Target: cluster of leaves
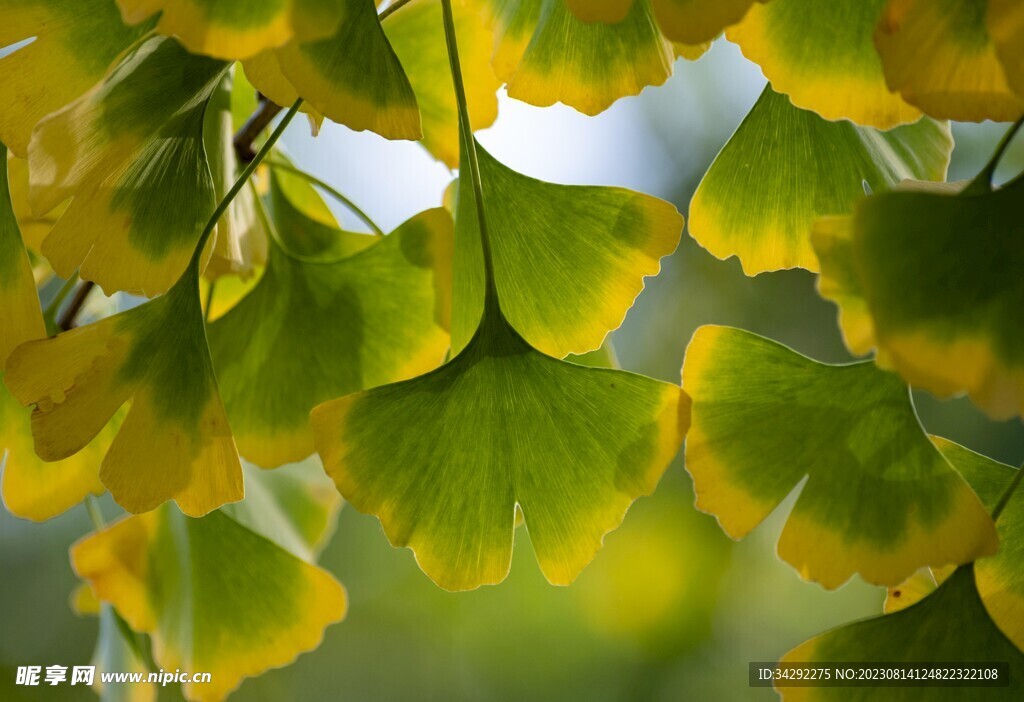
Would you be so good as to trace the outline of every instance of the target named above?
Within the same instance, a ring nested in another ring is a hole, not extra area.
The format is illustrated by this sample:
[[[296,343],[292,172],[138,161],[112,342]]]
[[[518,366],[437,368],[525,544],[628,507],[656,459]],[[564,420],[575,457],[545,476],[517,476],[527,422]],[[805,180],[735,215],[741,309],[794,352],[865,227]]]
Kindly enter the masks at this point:
[[[1024,414],[1023,177],[995,188],[993,163],[968,185],[943,185],[953,142],[945,119],[1009,121],[1024,115],[1024,10],[1014,0],[718,0],[398,0],[379,12],[372,0],[9,0],[0,9],[0,46],[16,45],[0,62],[0,140],[10,149],[0,200],[0,355],[6,362],[0,408],[4,503],[19,517],[46,520],[106,490],[130,515],[75,544],[71,563],[85,583],[75,602],[102,615],[99,657],[127,666],[215,671],[213,684],[185,686],[190,699],[221,699],[242,681],[316,646],[326,626],[345,616],[345,590],[314,562],[342,498],[379,519],[392,545],[411,547],[423,571],[444,589],[463,590],[505,579],[517,523],[525,521],[544,576],[555,585],[572,583],[637,497],[650,493],[683,443],[698,502],[734,538],[743,538],[795,489],[800,494],[779,541],[779,554],[804,577],[834,589],[854,575],[922,597],[904,610],[823,635],[790,652],[791,660],[1010,660],[1016,695],[1024,669],[1024,494],[1013,492],[1021,473],[923,432],[907,383],[942,394],[967,393],[994,418]],[[851,352],[874,359],[830,367],[742,330],[704,326],[689,343],[680,387],[616,369],[606,338],[679,240],[684,222],[671,204],[620,188],[553,185],[514,171],[484,151],[472,134],[497,118],[497,89],[537,106],[563,102],[589,115],[669,78],[676,57],[697,58],[723,30],[771,81],[704,178],[690,206],[690,235],[720,259],[736,255],[749,275],[798,266],[820,273],[820,293],[840,306],[840,324]],[[393,139],[414,139],[459,174],[441,207],[418,214],[390,234],[364,234],[342,231],[309,177],[290,164],[274,144],[300,108],[315,131],[325,119]],[[133,308],[75,328],[55,321],[63,295],[41,310],[36,282],[52,277],[104,288],[153,298]],[[254,108],[253,85],[267,105],[293,105],[249,164],[237,158],[232,138]],[[337,489],[325,490],[323,472],[292,465],[316,452]],[[801,688],[827,698],[837,690]]]

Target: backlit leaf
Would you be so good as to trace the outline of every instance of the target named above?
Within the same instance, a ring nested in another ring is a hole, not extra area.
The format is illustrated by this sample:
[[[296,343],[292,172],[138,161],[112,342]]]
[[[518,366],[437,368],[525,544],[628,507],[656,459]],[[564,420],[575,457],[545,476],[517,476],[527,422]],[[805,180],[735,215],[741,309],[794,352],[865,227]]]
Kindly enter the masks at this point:
[[[0,102],[4,107],[0,112],[0,139],[18,156],[25,158],[33,126],[45,116],[70,103],[99,81],[121,53],[150,29],[152,22],[129,28],[122,23],[114,0],[5,0],[0,5],[0,48],[27,40],[31,42],[0,58]]]
[[[154,657],[162,669],[212,672],[211,683],[183,684],[183,692],[189,700],[221,700],[246,678],[291,662],[301,653],[318,647],[325,627],[344,618],[347,604],[344,589],[331,575],[219,510],[199,519],[188,518],[167,504],[154,511],[122,520],[72,546],[71,560],[76,573],[90,583],[100,599],[112,604],[134,630],[151,634]]]
[[[315,451],[308,416],[314,406],[334,397],[420,374],[439,366],[449,345],[450,281],[452,223],[445,209],[429,210],[405,223],[389,236],[381,238],[330,231],[326,234],[340,241],[347,237],[365,240],[371,246],[344,258],[322,257],[334,251],[310,251],[295,234],[316,226],[282,201],[275,208],[276,225],[289,251],[272,243],[268,265],[259,284],[245,299],[209,327],[210,345],[227,411],[242,456],[267,468],[303,459]],[[295,373],[297,368],[316,369],[316,373]]]
[[[118,503],[131,512],[145,512],[172,498],[186,513],[196,516],[243,497],[241,467],[219,394],[207,345],[198,295],[198,272],[195,263],[167,294],[132,309],[48,339],[30,341],[17,348],[8,359],[5,383],[22,405],[36,405],[31,418],[36,452],[45,460],[59,460],[74,455],[90,442],[124,403],[131,401],[130,411],[102,462],[99,477]]]
[[[644,277],[658,274],[661,258],[676,250],[684,221],[672,205],[651,196],[619,188],[555,185],[524,176],[503,165],[477,145],[485,189],[492,194],[486,202],[494,259],[496,283],[502,302],[502,308],[512,326],[535,348],[557,358],[598,348],[609,331],[618,327],[635,298],[644,288]],[[452,347],[456,352],[466,346],[479,323],[483,309],[483,264],[471,187],[459,190],[458,215],[459,233],[456,237]]]
[[[773,0],[765,4],[754,4],[741,22],[727,30],[727,37],[738,44],[746,57],[759,65],[775,91],[788,95],[796,106],[816,112],[828,120],[849,119],[859,124],[885,129],[918,120],[920,112],[888,89],[872,38],[878,18],[887,0],[860,0],[853,2],[822,2],[818,0]]]
[[[149,41],[117,68],[104,82],[61,111],[44,119],[35,130],[30,152],[31,200],[35,212],[46,212],[70,197],[75,198],[42,244],[43,252],[61,277],[68,278],[80,267],[81,277],[97,282],[108,292],[123,290],[153,295],[168,289],[180,276],[215,205],[215,189],[203,144],[205,104],[213,96],[227,64],[187,53],[173,40],[156,38]]]
[[[586,22],[602,22],[614,24],[620,22],[625,19],[634,4],[634,0],[565,0],[565,4],[577,18]]]
[[[655,16],[663,33],[672,41],[689,45],[696,45],[711,41],[726,28],[742,20],[754,2],[768,2],[766,0],[678,0],[651,0]]]
[[[987,30],[995,46],[1008,82],[1018,96],[1024,97],[1024,5],[1016,0],[988,0],[988,7],[986,17]]]
[[[966,563],[996,550],[996,532],[980,501],[920,427],[907,387],[895,375],[879,370],[871,362],[837,366],[818,363],[764,338],[738,329],[705,326],[697,330],[686,352],[682,385],[692,399],[692,425],[686,445],[686,467],[694,478],[698,508],[716,516],[723,529],[734,538],[743,538],[806,479],[778,543],[778,555],[797,569],[801,576],[831,589],[840,586],[856,572],[870,583],[896,585],[922,566]]]
[[[843,626],[811,639],[787,653],[780,661],[813,665],[820,662],[903,663],[919,664],[930,663],[970,662],[971,667],[985,668],[987,663],[1009,663],[1009,685],[1005,687],[929,687],[925,693],[921,687],[778,687],[784,701],[916,702],[925,696],[929,701],[946,702],[1019,700],[1024,691],[1024,656],[993,623],[983,606],[976,587],[974,570],[970,565],[961,567],[935,592],[911,607],[894,613]]]
[[[864,191],[864,183],[877,192],[905,179],[944,180],[953,144],[948,125],[926,119],[885,132],[846,121],[830,122],[814,113],[794,107],[786,97],[767,87],[706,174],[691,201],[689,223],[690,235],[719,259],[737,255],[747,275],[799,266],[816,272],[818,263],[810,242],[810,230],[819,215],[848,213]]]
[[[158,31],[164,35],[177,37],[191,52],[205,54],[225,59],[246,59],[265,49],[278,47],[292,40],[304,41],[325,38],[334,32],[343,14],[334,0],[198,0],[117,0],[125,20],[131,23],[141,22],[159,13]]]
[[[498,77],[508,83],[507,89],[510,96],[534,105],[546,106],[561,102],[589,115],[600,113],[621,97],[637,95],[647,86],[660,85],[671,75],[674,58],[673,45],[660,33],[648,0],[636,0],[623,21],[614,24],[583,22],[568,10],[563,0],[487,0],[496,38],[493,66]]]
[[[1024,98],[1011,92],[1006,76],[986,27],[986,3],[982,0],[889,0],[878,24],[875,41],[890,89],[899,92],[905,100],[935,118],[968,121],[1011,121],[1024,114]]]
[[[431,0],[417,0],[388,19],[384,24],[385,32],[405,70],[416,95],[422,120],[424,147],[451,168],[458,167],[459,158],[458,121],[456,104],[449,74],[450,69],[445,44],[440,4]],[[473,129],[483,129],[491,126],[497,117],[498,105],[496,93],[501,84],[489,64],[493,45],[493,36],[483,23],[476,7],[454,3],[453,13]]]
[[[994,191],[912,182],[898,189],[860,199],[851,217],[820,220],[812,238],[822,266],[821,294],[840,304],[840,322],[847,345],[857,355],[878,347],[877,363],[897,370],[911,383],[943,396],[965,391],[990,415],[1003,418],[1024,412],[1024,323],[1019,312],[1024,308],[1024,291],[1021,204],[1024,193],[1024,179]]]

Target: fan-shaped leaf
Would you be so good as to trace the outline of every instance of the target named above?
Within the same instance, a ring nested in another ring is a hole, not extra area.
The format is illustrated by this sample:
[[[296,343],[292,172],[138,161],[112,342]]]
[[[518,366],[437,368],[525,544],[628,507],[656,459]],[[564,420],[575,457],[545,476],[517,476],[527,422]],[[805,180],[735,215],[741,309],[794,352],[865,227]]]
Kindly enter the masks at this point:
[[[138,23],[159,13],[158,31],[164,35],[177,37],[191,52],[205,54],[224,59],[246,59],[266,49],[278,47],[292,40],[303,41],[325,38],[334,32],[343,14],[335,0],[203,0],[116,0],[126,22]]]
[[[102,79],[108,68],[120,54],[149,30],[153,23],[128,28],[122,23],[114,0],[5,0],[0,7],[0,47],[7,47],[26,40],[32,41],[0,59],[0,104],[5,106],[0,112],[0,140],[19,156],[25,158],[33,126],[45,116],[68,104]]]
[[[419,139],[423,136],[415,93],[378,20],[373,0],[339,0],[343,17],[336,33],[325,39],[304,43],[292,42],[274,51],[273,55],[258,57],[255,66],[246,65],[246,76],[259,90],[281,105],[280,98],[287,98],[290,93],[300,96],[319,113],[354,130],[370,130],[390,139]],[[281,81],[282,76],[292,87],[293,93]]]
[[[986,19],[987,28],[1003,67],[1007,80],[1018,96],[1024,97],[1024,5],[1014,0],[988,0]]]
[[[993,417],[1006,417],[1024,412],[1024,323],[1019,312],[1024,308],[1024,252],[1021,220],[1024,179],[996,191],[917,183],[862,199],[848,218],[825,219],[816,224],[813,241],[822,266],[821,294],[840,304],[840,322],[848,348],[859,355],[877,346],[879,363],[897,370],[910,382],[942,395],[965,391]]]
[[[0,143],[0,365],[15,347],[26,340],[45,336],[45,329],[29,258],[22,238],[13,208],[9,186],[6,148]]]
[[[742,20],[754,2],[765,2],[769,0],[717,0],[710,2],[703,0],[652,0],[653,11],[662,31],[671,41],[688,45],[696,45],[711,41],[726,28]]]
[[[132,513],[153,509],[167,499],[173,499],[190,515],[200,516],[225,503],[243,498],[241,468],[217,386],[206,341],[198,295],[198,265],[192,265],[170,292],[143,305],[49,339],[30,341],[17,348],[8,359],[5,381],[14,396],[24,405],[35,404],[32,421],[36,452],[45,460],[59,460],[75,454],[88,444],[126,401],[131,400],[131,407],[100,468],[100,478],[120,505]]]
[[[450,68],[445,47],[440,4],[429,0],[418,0],[390,18],[384,25],[387,37],[397,54],[415,92],[421,114],[424,147],[449,167],[458,167],[459,158],[458,115],[449,75]],[[485,26],[476,7],[456,3],[452,9],[459,43],[463,72],[473,129],[484,129],[494,123],[498,112],[497,91],[501,85],[489,64],[493,43],[493,35]]]
[[[496,44],[493,64],[496,75],[508,84],[508,95],[534,105],[546,106],[561,102],[589,115],[600,113],[621,97],[636,95],[646,86],[663,84],[671,74],[674,57],[673,46],[659,31],[649,0],[636,0],[623,20],[615,24],[583,22],[568,10],[563,0],[487,0],[496,36]]]
[[[872,39],[875,26],[886,0],[860,0],[856,2],[822,2],[818,0],[774,0],[766,4],[754,4],[741,22],[727,30],[727,38],[739,44],[745,56],[759,65],[776,91],[788,95],[795,106],[815,111],[828,120],[849,119],[860,124],[885,129],[917,120],[921,113],[888,89]]]
[[[618,327],[644,285],[643,278],[660,272],[660,259],[676,249],[684,222],[672,205],[653,197],[620,188],[557,185],[530,178],[509,169],[477,146],[484,185],[491,195],[486,204],[497,286],[508,321],[530,344],[546,354],[560,358],[598,348],[608,332]],[[452,347],[455,353],[465,346],[477,328],[483,310],[484,272],[472,189],[460,189],[458,211],[459,233],[456,238]]]
[[[44,119],[35,129],[30,154],[32,209],[44,213],[71,196],[75,198],[43,243],[43,252],[59,275],[69,278],[79,266],[82,277],[99,283],[108,292],[121,289],[151,295],[166,290],[180,276],[190,258],[202,228],[215,207],[215,189],[203,145],[205,108],[227,67],[224,63],[189,54],[171,39],[154,38],[143,45],[98,86],[61,111]]]
[[[209,327],[210,345],[228,413],[242,456],[266,468],[302,459],[315,451],[308,413],[317,404],[340,395],[417,375],[439,366],[449,345],[450,273],[452,238],[450,215],[440,208],[420,214],[385,238],[347,235],[374,244],[360,253],[338,260],[304,258],[293,253],[300,249],[293,229],[315,231],[314,224],[282,201],[274,208],[277,226],[290,252],[272,244],[267,268],[258,286],[239,304]],[[295,368],[315,368],[317,373],[297,374]],[[345,237],[341,231],[328,231],[336,240]]]
[[[13,211],[18,223],[25,246],[34,253],[41,253],[42,242],[64,211],[64,206],[59,206],[50,212],[37,216],[33,214],[29,202],[29,174],[27,161],[9,152],[7,162],[8,183]]]
[[[986,27],[986,2],[982,0],[889,0],[878,24],[874,39],[883,64],[888,87],[902,95],[903,99],[936,118],[966,121],[1011,121],[1024,114],[1024,98],[1011,92],[1006,76]]]
[[[211,683],[183,685],[183,691],[190,700],[221,700],[244,679],[293,661],[297,655],[319,646],[325,627],[344,618],[346,608],[345,590],[332,576],[222,512],[214,512],[201,519],[188,519],[168,504],[158,510],[124,519],[72,546],[72,565],[79,576],[89,581],[99,597],[113,605],[134,630],[151,634],[156,662],[166,670],[213,671]]]
[[[923,565],[963,564],[996,551],[995,527],[977,497],[930,441],[919,424],[906,386],[894,375],[879,370],[870,362],[835,367],[815,362],[765,338],[736,329],[704,326],[697,330],[687,350],[682,385],[693,401],[692,424],[686,447],[686,467],[694,478],[698,508],[715,515],[728,535],[742,539],[806,478],[778,545],[779,555],[808,579],[834,589],[856,573],[872,584],[898,584]]]
[[[819,266],[810,242],[810,232],[816,216],[847,213],[864,191],[864,182],[877,192],[904,179],[944,180],[953,144],[948,125],[926,119],[885,132],[843,121],[830,122],[813,113],[794,107],[786,97],[767,88],[706,173],[691,202],[689,228],[692,237],[719,259],[737,255],[747,276],[784,268],[800,267],[815,271]]]
[[[928,687],[927,699],[942,702],[1019,700],[1024,691],[1024,656],[993,623],[980,600],[972,566],[962,566],[934,593],[911,607],[891,614],[846,625],[811,639],[787,653],[780,662],[807,663],[846,661],[864,663],[881,662],[930,663],[970,662],[971,666],[984,667],[986,663],[1009,663],[1009,685],[1005,687]],[[922,689],[918,687],[781,687],[780,691],[785,702],[841,700],[845,702],[915,702],[922,699]]]

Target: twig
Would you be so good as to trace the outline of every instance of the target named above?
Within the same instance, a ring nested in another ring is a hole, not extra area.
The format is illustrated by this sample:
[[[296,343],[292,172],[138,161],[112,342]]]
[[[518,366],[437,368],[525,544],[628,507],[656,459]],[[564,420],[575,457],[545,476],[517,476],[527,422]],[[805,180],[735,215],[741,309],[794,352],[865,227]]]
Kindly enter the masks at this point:
[[[261,94],[256,109],[233,138],[233,144],[237,158],[242,163],[250,163],[257,154],[253,148],[253,143],[263,131],[282,110],[283,108]]]
[[[76,290],[75,294],[68,306],[60,315],[57,321],[57,326],[60,331],[69,331],[75,324],[75,319],[83,306],[87,298],[95,286],[94,281],[84,281]]]

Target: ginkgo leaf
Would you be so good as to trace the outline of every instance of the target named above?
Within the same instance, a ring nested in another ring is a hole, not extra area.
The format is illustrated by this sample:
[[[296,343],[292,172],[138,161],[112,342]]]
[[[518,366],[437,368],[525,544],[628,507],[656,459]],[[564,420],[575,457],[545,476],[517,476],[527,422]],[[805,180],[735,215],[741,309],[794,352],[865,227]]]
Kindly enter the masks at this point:
[[[921,112],[888,89],[872,39],[875,27],[886,0],[860,0],[856,2],[822,2],[818,0],[773,0],[765,4],[754,4],[741,22],[726,30],[727,37],[738,44],[747,58],[758,64],[776,91],[788,95],[796,106],[816,112],[828,120],[849,119],[859,124],[885,129],[918,120]]]
[[[673,205],[653,197],[621,188],[559,185],[536,180],[508,169],[477,144],[484,186],[492,195],[486,202],[497,285],[503,310],[512,326],[535,348],[557,358],[598,348],[609,331],[620,326],[626,313],[644,287],[644,277],[659,274],[661,258],[676,250],[684,222]],[[484,283],[482,259],[472,188],[459,189],[454,284],[452,346],[455,353],[468,344],[482,317]]]
[[[975,564],[976,584],[983,603],[995,623],[1018,648],[1024,650],[1024,573],[1021,568],[1024,557],[1024,493],[1018,488],[1010,498],[996,523],[1000,541],[999,550],[994,556],[978,560]],[[1016,474],[1016,469],[976,453],[945,439],[935,438],[936,444],[970,484],[988,509],[993,509],[1004,494]]]
[[[662,31],[671,41],[688,45],[698,45],[712,40],[728,27],[742,20],[754,2],[765,2],[769,0],[715,0],[711,2],[704,0],[651,0],[655,16]]]
[[[692,399],[692,425],[686,445],[686,466],[694,480],[698,508],[714,515],[730,537],[742,539],[806,479],[780,538],[777,553],[803,576],[830,589],[840,586],[856,573],[872,584],[897,585],[922,566],[965,563],[996,551],[996,531],[981,502],[921,429],[907,387],[894,375],[878,369],[871,362],[834,366],[818,363],[765,338],[733,328],[705,326],[697,330],[686,351],[682,385]]]
[[[881,16],[874,36],[889,88],[897,92],[908,102],[936,118],[966,121],[1012,121],[1024,114],[1024,98],[1011,92],[1006,76],[986,27],[986,2],[982,0],[889,0]]]
[[[378,20],[373,0],[339,0],[342,19],[336,33],[327,38],[306,43],[292,42],[270,54],[258,57],[255,65],[247,61],[245,74],[259,90],[279,104],[290,104],[280,100],[293,94],[303,98],[319,113],[356,131],[369,130],[387,138],[417,140],[423,136],[415,93]]]
[[[432,209],[415,217],[384,238],[327,231],[336,239],[367,239],[371,246],[340,259],[322,257],[336,251],[318,251],[298,237],[316,231],[316,223],[303,217],[278,193],[274,221],[288,251],[272,243],[268,265],[258,286],[234,308],[209,326],[210,346],[231,425],[242,456],[267,468],[302,459],[315,452],[308,414],[314,406],[329,399],[377,385],[409,378],[439,366],[448,348],[451,285],[452,227],[450,215],[443,209]],[[295,368],[317,369],[315,373],[296,374]]]
[[[930,568],[922,568],[905,581],[897,585],[891,586],[887,589],[887,595],[882,610],[887,614],[905,609],[920,601],[936,590],[938,586],[936,579]]]
[[[503,581],[510,567],[516,506],[522,510],[541,569],[552,584],[570,584],[600,548],[604,534],[618,527],[633,500],[652,491],[682,442],[689,419],[689,400],[678,387],[625,372],[579,366],[551,358],[531,348],[496,311],[486,315],[471,343],[449,363],[424,376],[348,396],[320,405],[311,414],[317,449],[342,495],[358,510],[378,516],[392,545],[411,547],[422,570],[443,589],[462,590]]]
[[[995,46],[1008,82],[1018,96],[1024,98],[1024,6],[1016,0],[988,0],[986,19],[987,30]]]
[[[172,39],[155,38],[145,43],[102,83],[65,108],[41,121],[35,130],[30,151],[31,203],[35,212],[46,212],[70,197],[74,198],[43,243],[42,251],[60,277],[69,278],[79,267],[82,278],[95,281],[108,292],[123,290],[152,295],[167,290],[183,273],[204,225],[215,207],[215,189],[203,144],[205,109],[227,67],[225,63],[189,54]]]
[[[172,498],[187,514],[198,516],[243,496],[241,467],[218,390],[207,344],[198,294],[197,261],[167,294],[124,312],[50,338],[19,345],[7,361],[6,385],[23,405],[36,405],[31,418],[36,453],[45,460],[60,460],[77,453],[95,437],[122,405],[131,400],[131,407],[100,467],[100,479],[120,505],[130,512],[145,512]]]
[[[663,84],[671,74],[674,55],[672,43],[661,34],[654,19],[649,0],[636,0],[623,20],[614,24],[584,22],[569,11],[563,0],[486,0],[496,39],[493,66],[498,77],[506,82],[509,96],[537,106],[549,106],[559,101],[589,115],[599,114],[621,97],[637,95],[646,87]]]
[[[205,271],[207,278],[215,278],[225,275],[234,275],[247,278],[266,262],[267,250],[266,235],[259,226],[251,189],[243,188],[234,198],[218,222],[218,235]],[[204,126],[204,142],[214,186],[216,201],[221,201],[237,179],[239,172],[238,163],[233,144],[233,136],[235,129],[232,106],[234,78],[234,68],[222,78],[209,101],[206,111]]]
[[[992,622],[981,601],[975,583],[974,569],[970,565],[961,567],[934,593],[907,609],[840,627],[811,639],[790,651],[782,658],[781,663],[797,663],[812,666],[819,662],[896,663],[922,664],[933,663],[970,662],[971,667],[985,668],[987,663],[1009,663],[1009,685],[990,687],[947,685],[927,687],[927,699],[944,702],[1019,700],[1024,692],[1024,656]],[[841,700],[845,702],[917,702],[924,694],[919,686],[889,687],[840,687],[836,686],[788,687],[777,687],[785,702]]]
[[[123,52],[151,28],[152,22],[129,28],[122,23],[114,0],[5,0],[0,6],[0,47],[7,47],[31,39],[29,43],[0,58],[0,103],[5,106],[0,112],[0,140],[19,156],[25,157],[33,127],[45,116],[68,104],[102,79],[108,68]]]
[[[24,341],[45,336],[45,329],[30,262],[13,208],[9,186],[6,148],[0,142],[0,366],[14,348]]]
[[[336,0],[276,0],[255,2],[251,0],[117,0],[125,21],[136,24],[159,13],[158,32],[178,38],[191,52],[205,54],[224,59],[246,59],[266,49],[279,47],[292,40],[305,41],[324,38],[333,34],[344,14]]]
[[[634,4],[634,0],[564,0],[566,5],[576,17],[585,22],[602,22],[614,24],[624,20]]]
[[[270,668],[284,665],[319,645],[326,627],[344,618],[347,604],[344,589],[331,575],[218,510],[200,519],[188,518],[167,504],[154,511],[129,517],[73,545],[70,556],[76,573],[89,582],[101,600],[111,603],[134,630],[151,635],[155,660],[164,670],[212,671],[211,682],[182,685],[187,699],[205,701],[222,700],[247,677],[258,675]]]
[[[907,178],[944,181],[954,143],[948,125],[926,119],[885,132],[843,121],[829,122],[813,112],[794,107],[787,98],[766,86],[762,95],[715,160],[701,182],[690,204],[689,229],[691,236],[718,258],[738,257],[746,275],[794,267],[817,271],[818,263],[810,242],[810,231],[817,216],[848,213],[864,191],[864,183],[877,192]]]
[[[249,82],[258,88],[258,92],[277,105],[291,105],[299,99],[299,95],[295,88],[283,74],[275,51],[268,50],[242,63],[243,71]],[[308,116],[314,136],[318,133],[324,119],[323,115],[307,102],[303,102],[299,109]]]
[[[64,211],[64,204],[47,213],[37,216],[32,213],[29,201],[29,173],[27,161],[9,152],[7,162],[8,185],[10,191],[11,203],[25,246],[34,253],[40,253],[42,242]]]
[[[431,0],[418,0],[397,13],[384,24],[385,32],[404,68],[417,97],[422,121],[424,147],[452,169],[459,165],[458,115],[449,73],[450,69],[445,46],[440,4]],[[493,43],[493,36],[483,23],[476,7],[456,3],[453,12],[473,129],[483,129],[492,125],[498,114],[497,90],[502,86],[489,64]]]
[[[938,184],[909,183],[900,188],[861,199],[850,217],[823,219],[816,224],[812,240],[822,266],[820,293],[840,304],[840,322],[848,348],[857,355],[878,347],[877,363],[895,369],[911,383],[943,396],[965,391],[992,417],[1003,418],[1024,412],[1024,328],[1019,311],[1024,308],[1024,278],[1020,274],[1024,253],[1020,243],[1024,178],[995,191]]]

